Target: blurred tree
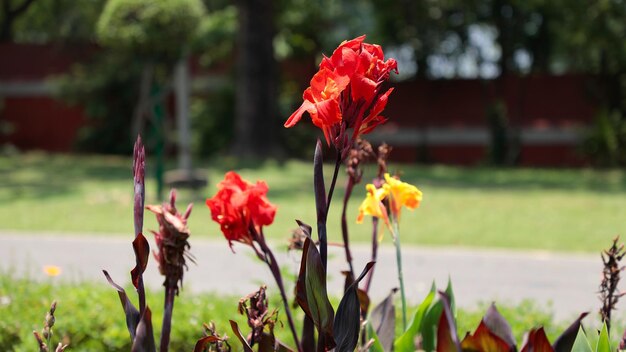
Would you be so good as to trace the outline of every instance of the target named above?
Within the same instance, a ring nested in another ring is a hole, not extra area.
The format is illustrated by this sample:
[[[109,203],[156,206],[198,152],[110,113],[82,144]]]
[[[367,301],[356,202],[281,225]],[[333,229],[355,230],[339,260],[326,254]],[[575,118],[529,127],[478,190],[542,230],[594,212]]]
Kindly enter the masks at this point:
[[[79,1],[69,0],[47,0],[45,1],[35,1],[15,22],[13,40],[17,42],[40,43],[76,43],[95,42],[95,24],[106,0],[83,0]]]
[[[271,1],[257,0],[237,0],[236,4],[238,12],[239,29],[237,37],[236,79],[235,136],[233,151],[237,156],[265,156],[275,145],[275,134],[277,122],[277,110],[276,103],[278,76],[273,47],[273,42],[275,33],[274,24],[274,6]]]
[[[0,42],[5,42],[13,40],[13,30],[14,22],[22,15],[23,15],[34,2],[36,0],[21,0],[21,2],[16,2],[9,0],[2,0],[2,21],[0,24]]]

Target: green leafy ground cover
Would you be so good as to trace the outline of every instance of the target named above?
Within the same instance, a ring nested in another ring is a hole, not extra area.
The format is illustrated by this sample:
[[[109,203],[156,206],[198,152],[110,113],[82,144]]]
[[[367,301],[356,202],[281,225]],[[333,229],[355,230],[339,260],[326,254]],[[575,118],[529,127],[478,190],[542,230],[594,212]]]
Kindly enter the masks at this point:
[[[106,284],[84,283],[79,285],[58,281],[54,278],[44,282],[36,282],[29,279],[17,279],[6,274],[0,274],[0,351],[31,351],[37,348],[31,331],[42,329],[43,319],[52,299],[58,300],[53,341],[70,342],[70,351],[127,351],[131,349],[123,313],[116,292]],[[245,321],[237,312],[238,297],[229,297],[206,294],[193,295],[183,290],[176,302],[174,312],[171,351],[191,351],[197,339],[202,336],[202,322],[215,321],[219,331],[232,336],[228,323],[229,318],[236,320],[241,327],[246,327]],[[523,333],[534,326],[545,325],[549,338],[554,339],[569,322],[554,322],[546,306],[526,301],[518,305],[499,305],[500,311],[510,323],[518,341],[522,340]],[[459,332],[474,331],[487,308],[486,304],[471,310],[459,310],[458,315]],[[162,292],[148,291],[148,303],[153,311],[153,323],[155,327],[155,337],[159,336],[162,313]],[[290,337],[287,326],[277,324],[277,336],[287,342]],[[270,307],[281,307],[277,294],[269,290]],[[131,287],[126,290],[134,301],[135,296]],[[299,314],[296,318],[297,325],[302,320]],[[336,307],[338,300],[334,299],[332,304]]]
[[[447,245],[597,252],[617,234],[626,233],[622,210],[626,208],[626,173],[619,170],[539,169],[463,168],[444,166],[392,165],[391,170],[400,170],[405,181],[418,185],[424,193],[422,207],[414,212],[404,211],[401,225],[403,244]],[[105,156],[75,156],[28,153],[17,156],[0,158],[0,229],[39,232],[128,234],[132,232],[132,183],[130,175],[130,158]],[[315,223],[311,163],[300,161],[277,162],[273,159],[249,164],[223,158],[218,161],[199,163],[199,167],[208,170],[210,186],[199,192],[183,191],[179,197],[182,202],[192,201],[196,204],[189,223],[193,236],[218,239],[222,236],[203,201],[214,194],[216,184],[227,170],[233,169],[249,180],[264,179],[270,187],[269,198],[280,207],[274,224],[266,230],[266,236],[275,239],[287,238],[295,226],[294,219]],[[345,179],[341,171],[329,221],[329,241],[340,241],[339,214]],[[351,236],[355,242],[369,242],[370,226],[351,224]],[[358,206],[364,194],[364,187],[358,187],[348,209],[349,218],[356,218]],[[147,203],[155,203],[154,181],[151,177],[147,182]],[[146,228],[157,228],[153,216],[146,216]],[[365,181],[374,175],[375,166],[366,169]],[[152,175],[152,160],[147,160],[148,175]],[[331,169],[328,165],[325,176],[330,177]]]

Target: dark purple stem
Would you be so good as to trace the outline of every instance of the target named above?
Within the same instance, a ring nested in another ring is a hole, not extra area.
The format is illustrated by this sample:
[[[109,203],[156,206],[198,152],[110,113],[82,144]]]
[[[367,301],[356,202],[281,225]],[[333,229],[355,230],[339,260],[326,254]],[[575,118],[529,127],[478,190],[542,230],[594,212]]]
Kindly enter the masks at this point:
[[[327,197],[327,201],[326,214],[328,214],[331,202],[335,187],[339,169],[340,169],[341,164],[342,160],[341,150],[337,153],[337,157],[336,161],[333,175],[330,186],[329,192]]]
[[[145,149],[140,134],[134,144],[133,161],[134,198],[134,221],[135,239],[143,230],[145,195]],[[146,304],[145,289],[142,275],[140,273],[137,283],[137,290],[139,302],[139,308],[140,316],[142,316],[145,310]]]
[[[275,257],[265,241],[263,234],[260,234],[258,242],[262,250],[265,255],[265,261],[268,265],[274,277],[280,292],[288,322],[291,331],[296,345],[299,352],[302,352],[302,347],[299,340],[293,320],[287,297],[285,291],[281,273]]]
[[[343,201],[343,206],[341,218],[341,224],[344,246],[346,257],[346,261],[348,262],[350,274],[353,279],[355,277],[353,268],[351,252],[349,246],[349,237],[347,219],[347,208],[348,202],[351,196],[354,185],[353,178],[349,177],[348,180]]]
[[[171,325],[172,316],[174,304],[174,300],[176,293],[176,287],[167,287],[165,295],[164,312],[163,319],[160,346],[160,352],[167,352],[168,350],[170,341]]]

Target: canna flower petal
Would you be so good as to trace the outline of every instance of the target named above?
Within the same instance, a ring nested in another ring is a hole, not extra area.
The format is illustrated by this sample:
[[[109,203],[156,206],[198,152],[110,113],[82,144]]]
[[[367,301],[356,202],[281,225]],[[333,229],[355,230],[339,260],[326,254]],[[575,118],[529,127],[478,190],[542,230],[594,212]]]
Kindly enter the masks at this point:
[[[372,131],[378,125],[383,123],[387,120],[380,115],[386,104],[388,97],[392,90],[382,93],[381,89],[382,84],[388,80],[392,71],[398,72],[397,63],[393,58],[385,60],[383,50],[379,45],[364,43],[365,35],[343,42],[333,51],[330,57],[324,56],[319,66],[319,70],[310,81],[310,85],[303,93],[303,103],[289,118],[283,125],[288,128],[292,127],[300,121],[304,112],[308,112],[314,125],[321,129],[328,145],[332,144],[339,150],[343,152],[363,133]],[[354,130],[350,140],[345,132],[350,129]]]
[[[390,205],[391,211],[398,219],[400,216],[400,211],[402,206],[404,206],[411,210],[416,209],[420,204],[422,200],[422,192],[416,187],[410,184],[403,182],[396,178],[390,176],[387,172],[384,176],[387,187],[388,186],[390,197]]]
[[[250,245],[256,240],[251,226],[259,232],[261,227],[272,224],[276,213],[276,206],[270,203],[266,196],[269,189],[265,182],[259,180],[255,185],[244,180],[235,171],[230,171],[225,174],[224,180],[218,184],[218,192],[211,198],[206,200],[206,204],[210,209],[213,220],[219,224],[222,232],[232,249],[232,242],[239,242]]]
[[[366,187],[367,192],[365,200],[361,204],[359,208],[359,212],[357,218],[357,223],[361,224],[365,215],[369,215],[375,217],[382,218],[388,226],[389,224],[389,220],[387,215],[387,211],[382,201],[387,197],[388,193],[388,188],[384,184],[382,188],[377,188],[372,184],[367,184]]]

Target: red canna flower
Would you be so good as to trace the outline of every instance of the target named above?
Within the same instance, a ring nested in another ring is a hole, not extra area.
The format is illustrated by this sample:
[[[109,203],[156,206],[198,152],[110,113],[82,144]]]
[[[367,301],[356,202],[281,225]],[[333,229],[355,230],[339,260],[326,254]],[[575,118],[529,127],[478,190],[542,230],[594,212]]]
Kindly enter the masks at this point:
[[[361,36],[354,39],[342,42],[330,57],[323,57],[320,68],[311,81],[311,86],[305,90],[303,96],[304,102],[287,120],[284,127],[292,127],[300,120],[304,112],[308,112],[314,125],[322,129],[327,142],[343,152],[354,142],[359,135],[369,133],[378,125],[385,122],[386,118],[380,115],[385,107],[393,88],[382,93],[381,87],[389,78],[391,70],[397,72],[397,62],[393,59],[384,60],[384,55],[382,49],[379,45],[364,43],[365,36]],[[352,129],[352,135],[349,142],[346,133],[347,129]]]
[[[234,170],[225,174],[225,179],[218,184],[218,192],[211,198],[205,201],[211,211],[212,219],[219,224],[224,235],[232,249],[232,242],[235,241],[251,245],[261,231],[261,227],[273,223],[276,211],[276,206],[270,203],[267,198],[268,186],[264,181],[257,181],[256,185],[243,180]]]
[[[178,292],[178,282],[182,285],[184,268],[187,268],[186,259],[194,260],[188,252],[190,246],[187,240],[190,234],[187,223],[193,204],[189,204],[184,214],[179,213],[175,206],[176,196],[176,191],[172,190],[170,194],[170,201],[159,205],[149,205],[145,207],[155,214],[160,227],[158,232],[152,231],[155,237],[155,240],[158,251],[153,252],[155,259],[159,264],[159,272],[166,277],[164,286],[168,288],[174,288],[176,293]]]

